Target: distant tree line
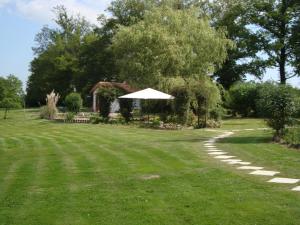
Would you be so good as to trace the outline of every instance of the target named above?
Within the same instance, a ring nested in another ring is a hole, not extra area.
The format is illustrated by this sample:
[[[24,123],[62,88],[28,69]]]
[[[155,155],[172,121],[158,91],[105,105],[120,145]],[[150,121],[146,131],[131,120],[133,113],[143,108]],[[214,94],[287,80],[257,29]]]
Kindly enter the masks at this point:
[[[91,25],[82,17],[70,16],[63,6],[55,7],[57,28],[44,27],[36,36],[36,45],[33,49],[35,56],[30,66],[31,73],[27,85],[26,101],[28,105],[33,106],[45,104],[45,96],[53,90],[59,93],[63,100],[67,94],[75,90],[82,95],[84,104],[90,103],[89,92],[92,86],[100,80],[126,81],[138,87],[152,86],[164,90],[170,79],[184,79],[186,85],[204,76],[214,77],[225,89],[229,89],[236,82],[243,81],[248,74],[261,78],[267,68],[278,67],[279,81],[284,85],[289,78],[300,75],[300,45],[299,41],[300,17],[299,0],[216,0],[212,1],[180,0],[113,0],[108,9],[112,17],[99,16],[99,25]]]

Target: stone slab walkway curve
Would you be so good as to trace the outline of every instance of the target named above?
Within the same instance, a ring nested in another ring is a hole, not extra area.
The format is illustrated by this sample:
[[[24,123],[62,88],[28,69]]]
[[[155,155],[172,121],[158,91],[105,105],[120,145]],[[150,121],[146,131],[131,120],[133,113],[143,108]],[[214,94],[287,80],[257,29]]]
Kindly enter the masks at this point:
[[[215,146],[215,142],[218,140],[228,137],[234,134],[234,132],[245,131],[263,130],[267,130],[270,128],[259,128],[257,129],[242,129],[244,130],[239,129],[230,131],[224,131],[222,134],[209,139],[203,142],[204,143],[203,145],[206,149],[208,155],[215,158],[216,160],[220,160],[222,162],[232,165],[238,165],[237,169],[240,170],[250,170],[249,174],[251,175],[262,176],[274,176],[280,173],[281,172],[277,171],[264,170],[264,167],[260,166],[253,166],[251,162],[246,162],[236,158],[236,156],[232,155],[227,155],[228,153],[220,149]],[[278,177],[276,177],[266,181],[270,183],[287,184],[295,184],[300,182],[300,179],[292,178]],[[295,187],[290,190],[295,191],[299,191],[300,193],[300,185]],[[214,131],[216,130],[210,129],[208,130],[210,131]]]

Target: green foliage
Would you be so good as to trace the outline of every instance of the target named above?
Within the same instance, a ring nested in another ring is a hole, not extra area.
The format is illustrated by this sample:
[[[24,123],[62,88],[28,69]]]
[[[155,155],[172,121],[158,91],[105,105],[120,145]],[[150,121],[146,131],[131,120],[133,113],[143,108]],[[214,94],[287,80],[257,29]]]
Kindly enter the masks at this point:
[[[79,92],[87,83],[82,73],[83,66],[80,64],[83,62],[82,51],[83,45],[88,41],[85,37],[92,32],[91,27],[85,19],[81,17],[75,17],[68,15],[66,9],[62,6],[55,8],[56,16],[55,22],[59,28],[51,29],[45,26],[37,36],[35,40],[37,44],[33,49],[35,53],[35,57],[31,63],[30,68],[31,74],[28,80],[26,102],[31,106],[45,104],[44,96],[52,90],[54,89],[59,92],[63,99],[69,93],[76,87]]]
[[[67,108],[70,112],[73,112],[78,113],[80,110],[82,106],[82,99],[80,94],[78,93],[71,93],[67,95],[65,99],[65,103]]]
[[[190,111],[191,95],[190,89],[186,86],[176,86],[178,87],[174,87],[171,92],[171,95],[175,97],[174,101],[173,99],[174,105],[174,111],[178,118],[178,122],[185,125],[188,121],[189,111]]]
[[[47,105],[45,106],[40,107],[40,118],[43,119],[49,119],[50,117],[50,115],[57,113],[55,112],[50,112],[49,106],[48,108]]]
[[[21,108],[22,102],[22,101],[24,94],[22,88],[22,82],[16,77],[12,75],[10,75],[5,78],[1,77],[0,78],[0,108],[4,108],[5,109],[4,118],[5,120],[7,118],[7,114],[9,109],[17,108]]]
[[[225,32],[221,29],[217,31],[209,25],[209,21],[198,18],[198,13],[194,10],[174,10],[168,7],[160,7],[147,12],[146,13],[143,20],[129,27],[122,26],[114,37],[112,47],[120,73],[120,80],[126,79],[130,82],[141,87],[151,86],[153,87],[158,86],[161,80],[166,77],[175,77],[179,76],[189,78],[201,74],[207,75],[213,72],[216,65],[220,65],[225,59],[227,55],[226,50],[232,47],[232,42],[225,37]]]
[[[109,116],[111,103],[115,100],[116,96],[116,90],[113,88],[101,88],[100,90],[99,88],[97,95],[99,99],[100,115],[107,120]]]
[[[297,5],[296,5],[294,14],[295,18],[293,21],[291,38],[290,42],[291,46],[291,52],[293,56],[292,64],[294,68],[294,73],[300,75],[300,5],[299,1]]]
[[[132,119],[132,115],[133,103],[131,99],[119,99],[120,111],[121,114],[124,118],[127,123]]]
[[[294,146],[300,147],[300,128],[298,127],[296,128],[290,128],[285,130],[283,137],[283,139],[285,142]]]
[[[293,89],[289,86],[283,85],[274,85],[273,88],[265,92],[260,92],[259,104],[262,109],[267,117],[267,124],[271,127],[276,131],[275,137],[282,137],[284,129],[287,125],[292,125],[294,121],[293,117],[296,111],[295,102],[295,97],[293,93]]]
[[[261,49],[259,37],[254,34],[248,18],[248,12],[251,7],[251,2],[246,0],[215,0],[213,1],[202,1],[206,3],[199,7],[204,10],[205,14],[211,18],[213,26],[217,28],[225,28],[227,32],[227,37],[235,42],[236,48],[229,50],[227,59],[221,67],[214,74],[218,81],[227,89],[236,82],[243,81],[248,73],[257,77],[262,77],[266,65],[262,61],[262,57],[257,54]]]
[[[293,66],[296,59],[294,55],[296,47],[299,43],[293,41],[293,37],[292,33],[294,33],[293,28],[297,30],[295,23],[299,18],[299,1],[275,0],[264,1],[258,0],[251,1],[251,8],[248,12],[250,23],[256,26],[254,35],[259,38],[261,51],[267,55],[265,62],[269,67],[278,67],[279,69],[280,80],[281,84],[286,84],[286,80],[293,76],[293,75],[287,73],[287,66]]]
[[[67,112],[66,115],[66,121],[71,122],[72,122],[76,114],[77,113],[71,112]]]
[[[192,103],[191,101],[192,108],[198,119],[197,122],[197,127],[201,127],[200,123],[201,124],[205,127],[210,115],[210,111],[216,109],[221,102],[221,98],[220,91],[216,84],[212,82],[209,78],[205,77],[203,77],[197,81],[193,81],[191,85],[192,95]]]
[[[256,105],[258,86],[256,83],[250,82],[246,82],[248,83],[238,83],[234,85],[229,89],[226,101],[226,105],[232,110],[233,114],[238,114],[244,116],[251,116],[256,114]]]

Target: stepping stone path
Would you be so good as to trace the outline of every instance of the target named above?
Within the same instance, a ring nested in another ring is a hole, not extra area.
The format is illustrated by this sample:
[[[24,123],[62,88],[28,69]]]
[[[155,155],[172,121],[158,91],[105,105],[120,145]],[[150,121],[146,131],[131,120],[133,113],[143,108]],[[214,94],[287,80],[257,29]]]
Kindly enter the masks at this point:
[[[249,174],[253,175],[262,176],[276,176],[274,175],[281,173],[277,171],[262,170],[264,169],[264,167],[258,166],[248,166],[252,163],[250,162],[245,162],[241,160],[236,158],[236,156],[231,155],[227,155],[228,153],[221,150],[217,148],[214,144],[217,140],[228,137],[232,135],[236,132],[243,131],[243,130],[234,130],[230,131],[227,131],[222,134],[205,141],[204,142],[204,147],[206,148],[207,154],[221,161],[222,162],[232,165],[243,165],[236,168],[239,170],[252,170]],[[279,177],[275,177],[275,178],[268,180],[267,182],[271,183],[290,184],[295,184],[299,182],[300,182],[300,179],[290,178]],[[297,186],[291,189],[291,190],[300,192],[300,186]],[[268,130],[268,128],[259,128],[255,130]],[[246,131],[253,131],[256,129],[244,129],[245,132]]]

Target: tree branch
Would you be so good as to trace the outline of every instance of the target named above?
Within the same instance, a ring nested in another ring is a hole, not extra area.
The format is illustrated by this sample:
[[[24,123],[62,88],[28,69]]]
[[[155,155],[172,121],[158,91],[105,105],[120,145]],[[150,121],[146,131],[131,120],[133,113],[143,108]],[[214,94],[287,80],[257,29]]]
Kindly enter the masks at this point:
[[[299,74],[294,74],[288,77],[285,78],[288,79],[289,79],[294,77],[298,75]]]

